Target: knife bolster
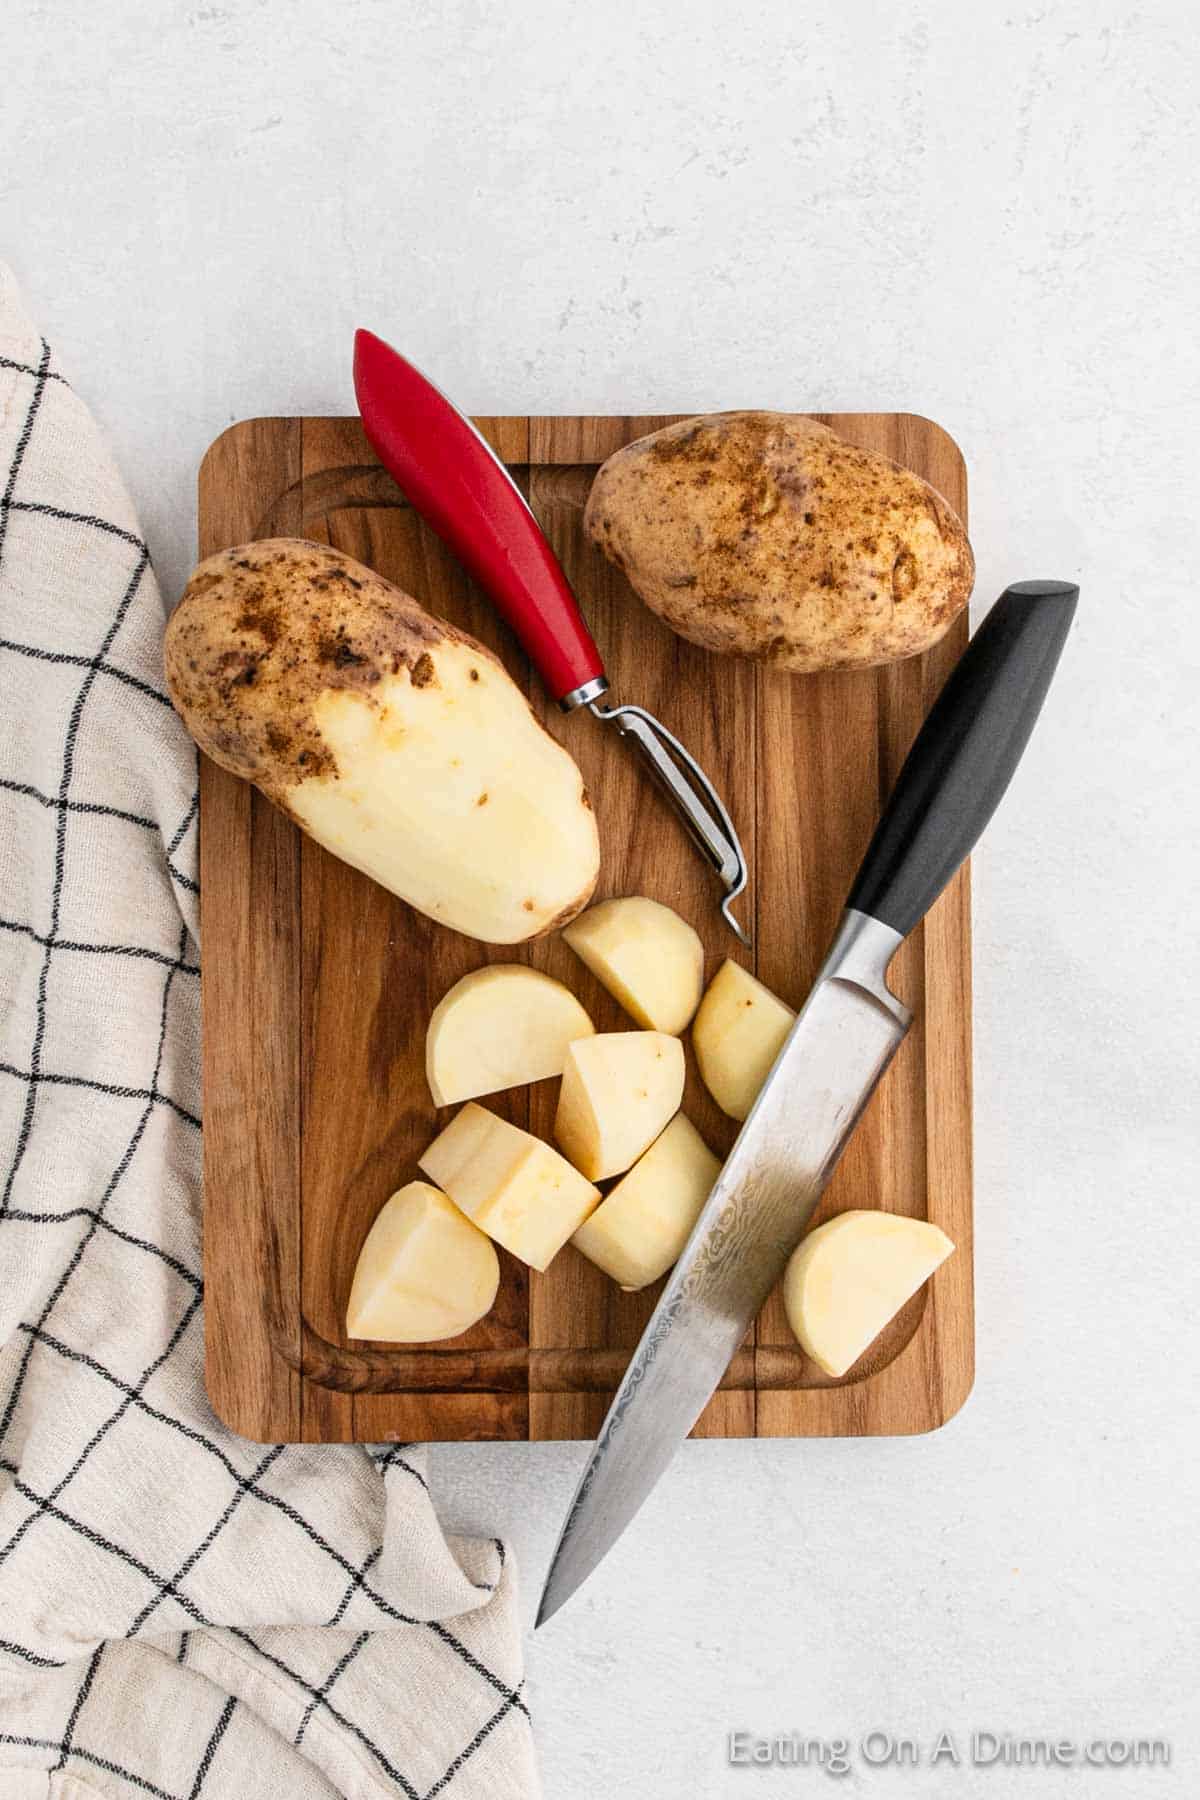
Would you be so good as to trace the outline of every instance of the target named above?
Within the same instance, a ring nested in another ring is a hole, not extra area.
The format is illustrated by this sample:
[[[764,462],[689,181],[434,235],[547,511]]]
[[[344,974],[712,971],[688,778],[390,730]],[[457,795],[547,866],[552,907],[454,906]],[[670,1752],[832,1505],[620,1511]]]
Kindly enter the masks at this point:
[[[886,978],[887,970],[903,939],[901,934],[875,917],[852,908],[847,908],[816,980],[837,980],[850,983],[868,994],[906,1030],[912,1019],[912,1012],[889,988]]]

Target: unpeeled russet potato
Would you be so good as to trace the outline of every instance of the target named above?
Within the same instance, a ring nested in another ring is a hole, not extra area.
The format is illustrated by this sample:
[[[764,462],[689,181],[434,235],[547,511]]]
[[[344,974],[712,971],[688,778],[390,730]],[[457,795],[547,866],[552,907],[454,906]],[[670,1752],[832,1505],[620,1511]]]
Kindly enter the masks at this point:
[[[419,1165],[484,1232],[530,1266],[541,1271],[599,1202],[600,1193],[576,1168],[548,1144],[470,1101],[422,1154]]]
[[[755,977],[731,960],[726,960],[709,985],[692,1024],[692,1041],[701,1077],[720,1109],[736,1120],[745,1121],[797,1015]]]
[[[437,921],[488,943],[516,943],[560,926],[587,902],[600,864],[595,820],[576,763],[543,729],[521,692],[491,652],[362,565],[332,548],[302,540],[273,538],[221,552],[198,565],[166,630],[166,675],[173,702],[202,750],[223,767],[251,781],[325,847]]]
[[[697,932],[668,906],[641,895],[604,900],[577,917],[563,931],[564,940],[638,1024],[647,1029],[678,1035],[690,1021],[700,1000],[703,983],[703,947]]]
[[[426,1074],[435,1104],[443,1106],[560,1075],[570,1043],[595,1031],[586,1009],[562,983],[525,965],[495,964],[469,973],[452,986],[431,1015],[426,1038]]]
[[[689,1119],[681,1111],[579,1228],[571,1240],[580,1251],[628,1291],[637,1290],[660,1278],[677,1260],[722,1167]]]
[[[650,1145],[680,1107],[685,1079],[684,1051],[679,1039],[658,1031],[598,1034],[575,1042],[568,1048],[554,1129],[554,1137],[574,1165],[592,1182],[625,1172]]]
[[[355,1338],[407,1343],[430,1342],[458,1336],[484,1317],[493,1305],[499,1282],[499,1262],[492,1242],[438,1189],[417,1179],[392,1195],[378,1214],[365,1241],[356,1266],[347,1313],[347,1334]]]
[[[956,1248],[947,1235],[930,1222],[875,1210],[855,1210],[840,1214],[808,1234],[790,1258],[783,1281],[783,1298],[788,1321],[802,1347],[826,1373],[839,1378],[848,1371],[900,1309]]]
[[[823,425],[801,414],[743,410],[702,416],[668,427],[617,450],[599,469],[586,506],[585,527],[592,540],[624,573],[637,594],[681,636],[708,650],[753,657],[781,670],[804,672],[881,664],[926,650],[941,637],[970,597],[975,567],[964,527],[941,494],[920,477],[878,453],[857,448]]]

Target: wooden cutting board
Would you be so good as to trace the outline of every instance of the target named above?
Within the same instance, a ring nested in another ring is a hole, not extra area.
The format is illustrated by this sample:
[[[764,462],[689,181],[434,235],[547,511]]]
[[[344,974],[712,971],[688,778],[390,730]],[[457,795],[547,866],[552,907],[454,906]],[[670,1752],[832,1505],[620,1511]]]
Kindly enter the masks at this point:
[[[488,961],[526,960],[571,984],[602,1030],[628,1029],[628,1019],[558,939],[493,951],[435,925],[317,847],[251,788],[206,761],[201,769],[207,1384],[216,1413],[243,1435],[263,1441],[591,1438],[658,1293],[627,1295],[568,1245],[541,1276],[501,1251],[502,1283],[493,1314],[458,1341],[425,1349],[353,1345],[343,1334],[344,1311],[359,1247],[382,1201],[417,1172],[416,1157],[450,1115],[433,1109],[423,1075],[423,1033],[432,1007],[456,978]],[[643,702],[680,735],[715,781],[738,824],[753,873],[739,911],[753,925],[754,951],[743,952],[718,917],[716,883],[612,728],[549,708],[515,642],[376,462],[356,419],[256,419],[233,426],[209,450],[200,473],[200,553],[272,534],[317,538],[364,561],[493,648],[582,767],[598,816],[604,860],[597,896],[643,892],[674,906],[702,932],[711,973],[732,954],[796,1008],[818,966],[888,789],[924,714],[967,638],[965,617],[929,656],[868,673],[791,677],[704,653],[673,636],[583,538],[582,509],[596,465],[623,443],[672,421],[654,417],[480,418],[476,422],[523,486],[579,594],[619,699]],[[846,1379],[830,1381],[799,1350],[773,1295],[696,1428],[702,1436],[890,1434],[931,1430],[958,1410],[973,1377],[969,890],[965,870],[898,954],[892,983],[916,1013],[914,1026],[853,1139],[819,1214],[876,1206],[936,1221],[959,1248]],[[965,518],[965,469],[956,445],[938,426],[916,416],[821,416],[852,442],[884,452],[934,483]],[[519,1125],[550,1136],[556,1082],[487,1100]],[[684,1106],[713,1148],[724,1154],[736,1134],[691,1072]]]

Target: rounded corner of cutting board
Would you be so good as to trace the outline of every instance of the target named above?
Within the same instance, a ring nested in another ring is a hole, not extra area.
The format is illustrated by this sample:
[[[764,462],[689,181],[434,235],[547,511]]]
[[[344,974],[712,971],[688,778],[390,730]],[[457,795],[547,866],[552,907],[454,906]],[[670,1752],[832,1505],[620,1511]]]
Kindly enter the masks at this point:
[[[198,470],[198,479],[202,489],[221,474],[229,459],[259,435],[269,433],[277,428],[299,422],[280,416],[262,415],[238,420],[225,427],[208,445],[202,455]]]
[[[960,444],[947,427],[926,415],[910,412],[896,414],[902,436],[923,438],[928,446],[936,446],[948,464],[956,470],[964,496],[966,491],[967,469],[965,455]]]
[[[961,1382],[947,1392],[943,1397],[943,1403],[939,1415],[928,1428],[928,1432],[939,1431],[953,1422],[964,1409],[974,1394],[976,1374],[972,1344],[972,1351],[969,1368],[965,1370]]]

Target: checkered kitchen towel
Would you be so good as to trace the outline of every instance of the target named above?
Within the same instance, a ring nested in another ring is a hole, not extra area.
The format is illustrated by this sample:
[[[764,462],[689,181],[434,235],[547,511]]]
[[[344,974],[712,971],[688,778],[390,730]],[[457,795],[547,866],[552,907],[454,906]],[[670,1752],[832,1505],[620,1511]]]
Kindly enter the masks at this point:
[[[195,766],[189,744],[162,691],[162,608],[136,518],[87,413],[20,309],[10,276],[0,270],[0,1798],[147,1794],[170,1799],[406,1795],[411,1800],[527,1800],[538,1791],[521,1672],[512,1570],[500,1543],[446,1542],[431,1507],[420,1449],[260,1447],[235,1438],[214,1420],[203,1393],[199,1217],[200,1128]]]

